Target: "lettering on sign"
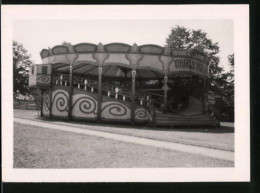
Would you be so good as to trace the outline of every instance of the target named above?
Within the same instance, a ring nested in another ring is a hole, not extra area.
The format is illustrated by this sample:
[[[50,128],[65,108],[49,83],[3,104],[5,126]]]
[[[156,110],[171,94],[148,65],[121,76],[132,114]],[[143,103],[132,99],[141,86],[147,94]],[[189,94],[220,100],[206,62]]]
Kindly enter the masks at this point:
[[[176,59],[175,60],[175,68],[177,69],[181,69],[195,71],[202,73],[206,72],[205,71],[205,66],[203,64],[191,59],[187,58],[178,58]]]

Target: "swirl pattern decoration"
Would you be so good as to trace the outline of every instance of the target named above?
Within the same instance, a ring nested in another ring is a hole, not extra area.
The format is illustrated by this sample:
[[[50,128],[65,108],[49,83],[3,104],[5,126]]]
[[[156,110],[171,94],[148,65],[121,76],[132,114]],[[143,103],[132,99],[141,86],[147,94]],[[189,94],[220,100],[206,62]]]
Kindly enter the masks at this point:
[[[68,103],[68,98],[67,93],[61,90],[60,90],[56,92],[55,93],[55,94],[53,98],[53,106],[60,112],[67,112],[68,110],[67,111]]]
[[[136,110],[135,113],[135,117],[136,119],[140,119],[145,120],[143,119],[148,120],[149,118],[149,113],[144,109],[140,108]]]
[[[37,77],[37,82],[44,83],[49,83],[50,81],[50,77],[47,75],[42,75]]]
[[[50,93],[51,92],[48,91],[44,92],[43,97],[42,101],[43,99],[43,105],[42,109],[43,111],[43,115],[47,116],[49,114],[50,106]]]
[[[81,96],[76,99],[72,106],[73,111],[75,111],[79,110],[81,113],[86,114],[94,114],[92,113],[96,114],[97,105],[95,100],[91,97],[84,95],[86,96]]]
[[[101,113],[102,117],[107,118],[118,118],[123,119],[130,118],[130,110],[124,105],[120,103],[112,102],[106,102],[108,103],[103,103],[102,106]]]

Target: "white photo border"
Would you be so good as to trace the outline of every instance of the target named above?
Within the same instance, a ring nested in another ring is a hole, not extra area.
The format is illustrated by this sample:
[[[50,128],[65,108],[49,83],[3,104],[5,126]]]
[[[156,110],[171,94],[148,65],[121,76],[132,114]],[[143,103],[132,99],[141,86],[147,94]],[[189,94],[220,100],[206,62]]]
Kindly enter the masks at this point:
[[[2,76],[2,160],[3,182],[213,182],[250,181],[250,106],[249,77],[249,5],[82,5],[78,6],[66,5],[4,5],[2,8],[2,33],[1,37],[2,47]],[[13,168],[13,98],[12,90],[13,86],[12,57],[13,21],[20,19],[32,19],[36,20],[49,19],[109,19],[121,20],[126,19],[159,20],[166,19],[232,19],[234,22],[234,37],[235,69],[235,166],[231,168],[138,168],[102,169],[17,169]]]

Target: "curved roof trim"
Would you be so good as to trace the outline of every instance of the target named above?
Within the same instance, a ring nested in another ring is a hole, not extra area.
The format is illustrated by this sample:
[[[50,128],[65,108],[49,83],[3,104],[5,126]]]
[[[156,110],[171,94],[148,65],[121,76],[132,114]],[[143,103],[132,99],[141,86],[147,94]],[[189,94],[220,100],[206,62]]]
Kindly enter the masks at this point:
[[[76,53],[89,53],[100,52],[99,47],[101,45],[103,50],[103,48],[104,48],[103,52],[112,53],[132,53],[147,54],[156,55],[181,57],[182,56],[189,56],[197,59],[201,61],[201,62],[205,62],[207,63],[208,56],[204,53],[199,50],[193,49],[194,50],[182,49],[184,50],[178,49],[173,49],[164,47],[154,44],[146,44],[138,46],[136,44],[130,45],[129,44],[116,42],[103,45],[101,44],[97,45],[92,43],[88,43],[86,42],[84,43],[80,43],[73,46],[73,51]],[[67,54],[71,52],[71,50],[67,47],[69,46],[61,45],[56,45],[58,46],[54,46],[52,49],[46,50],[48,49],[43,49],[40,53],[42,59],[50,56],[53,55]]]
[[[75,52],[80,53],[92,53],[97,51],[97,45],[90,43],[80,43],[73,46]]]
[[[147,54],[153,54],[162,55],[164,52],[164,48],[158,45],[152,44],[146,44],[144,45],[138,46],[140,51],[140,53]]]
[[[51,49],[51,50],[54,55],[62,54],[66,54],[69,53],[69,50],[67,46],[59,45],[55,46]]]
[[[105,45],[104,44],[104,48],[106,52],[115,53],[126,53],[130,52],[131,48],[131,46],[127,44],[123,43],[110,43]]]

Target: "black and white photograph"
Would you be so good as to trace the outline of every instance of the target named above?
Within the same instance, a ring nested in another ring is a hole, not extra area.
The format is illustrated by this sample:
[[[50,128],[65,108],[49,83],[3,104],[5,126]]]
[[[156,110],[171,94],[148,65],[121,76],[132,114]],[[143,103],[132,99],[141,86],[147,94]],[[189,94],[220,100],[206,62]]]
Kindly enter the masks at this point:
[[[169,6],[157,5],[66,6],[3,6],[3,16],[2,48],[2,103],[3,179],[12,182],[154,182],[249,181],[250,177],[249,70],[249,13],[247,5],[173,5]]]

